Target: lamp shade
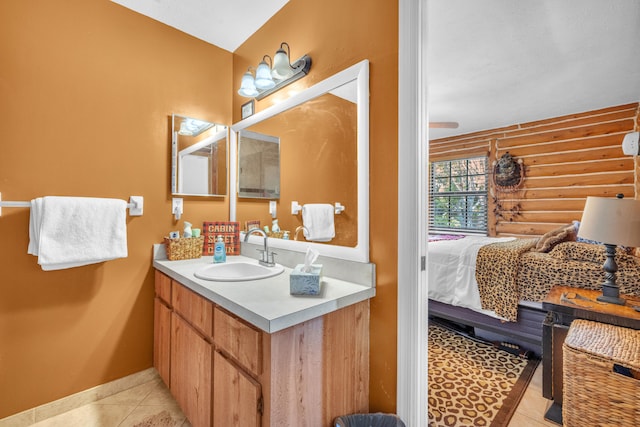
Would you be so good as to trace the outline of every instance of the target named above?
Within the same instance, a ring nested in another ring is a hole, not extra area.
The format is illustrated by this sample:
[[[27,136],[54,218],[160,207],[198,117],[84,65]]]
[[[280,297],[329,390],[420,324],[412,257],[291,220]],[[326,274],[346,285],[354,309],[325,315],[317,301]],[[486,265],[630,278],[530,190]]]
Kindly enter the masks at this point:
[[[238,92],[241,96],[248,97],[254,97],[258,95],[258,92],[255,85],[253,76],[249,70],[243,75],[241,83],[241,87]]]
[[[640,246],[640,200],[617,198],[587,197],[578,233],[579,237],[608,244],[635,247]]]
[[[273,78],[280,80],[287,79],[293,75],[294,71],[290,64],[290,60],[289,56],[285,50],[281,46],[276,52],[274,56],[273,66],[272,73]]]
[[[271,71],[268,64],[264,60],[261,61],[256,70],[255,86],[259,89],[262,90],[272,89],[276,85],[271,76]]]

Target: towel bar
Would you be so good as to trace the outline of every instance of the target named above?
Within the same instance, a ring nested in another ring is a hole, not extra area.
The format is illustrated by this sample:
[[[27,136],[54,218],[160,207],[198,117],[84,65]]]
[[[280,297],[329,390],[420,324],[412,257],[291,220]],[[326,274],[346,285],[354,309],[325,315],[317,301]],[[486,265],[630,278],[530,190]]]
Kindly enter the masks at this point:
[[[144,200],[143,196],[131,196],[127,205],[127,207],[131,216],[143,216],[143,210]],[[2,207],[22,207],[31,208],[31,202],[27,201],[2,201],[2,194],[0,191],[0,216],[2,216]]]
[[[292,201],[291,204],[291,213],[292,215],[296,215],[301,212],[302,208],[302,204],[301,206],[297,201]],[[345,206],[341,205],[341,203],[337,202],[334,205],[334,214],[336,215],[340,214],[345,210]]]

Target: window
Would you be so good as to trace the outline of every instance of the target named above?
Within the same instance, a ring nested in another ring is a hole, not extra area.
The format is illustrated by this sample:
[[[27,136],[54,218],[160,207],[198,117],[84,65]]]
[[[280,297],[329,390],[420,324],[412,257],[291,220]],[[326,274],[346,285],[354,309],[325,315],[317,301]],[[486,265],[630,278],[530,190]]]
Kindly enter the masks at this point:
[[[431,163],[429,203],[429,231],[463,232],[468,233],[487,234],[487,157],[476,157],[474,158],[435,162]]]

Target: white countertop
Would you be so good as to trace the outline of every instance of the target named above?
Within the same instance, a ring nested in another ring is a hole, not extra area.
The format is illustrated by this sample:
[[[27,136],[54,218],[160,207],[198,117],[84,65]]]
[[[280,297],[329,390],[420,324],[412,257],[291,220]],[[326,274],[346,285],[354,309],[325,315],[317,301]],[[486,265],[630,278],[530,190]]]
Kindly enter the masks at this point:
[[[285,266],[284,272],[276,276],[264,279],[241,282],[221,282],[198,279],[193,274],[199,268],[213,262],[212,256],[197,259],[174,261],[154,259],[152,266],[190,289],[266,332],[273,333],[353,304],[375,297],[375,287],[359,284],[326,276],[322,278],[320,296],[294,296],[289,293],[289,277],[292,269]],[[247,261],[257,263],[256,259],[240,256],[227,256],[227,262]]]

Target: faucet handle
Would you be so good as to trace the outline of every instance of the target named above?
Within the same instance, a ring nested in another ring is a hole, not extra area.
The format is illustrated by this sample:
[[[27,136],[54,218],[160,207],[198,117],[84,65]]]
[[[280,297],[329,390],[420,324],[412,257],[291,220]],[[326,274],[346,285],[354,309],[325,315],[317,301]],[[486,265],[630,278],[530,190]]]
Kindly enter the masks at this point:
[[[259,261],[260,264],[266,266],[271,267],[275,266],[274,255],[277,255],[277,253],[262,249],[255,249],[261,253],[261,257]]]

